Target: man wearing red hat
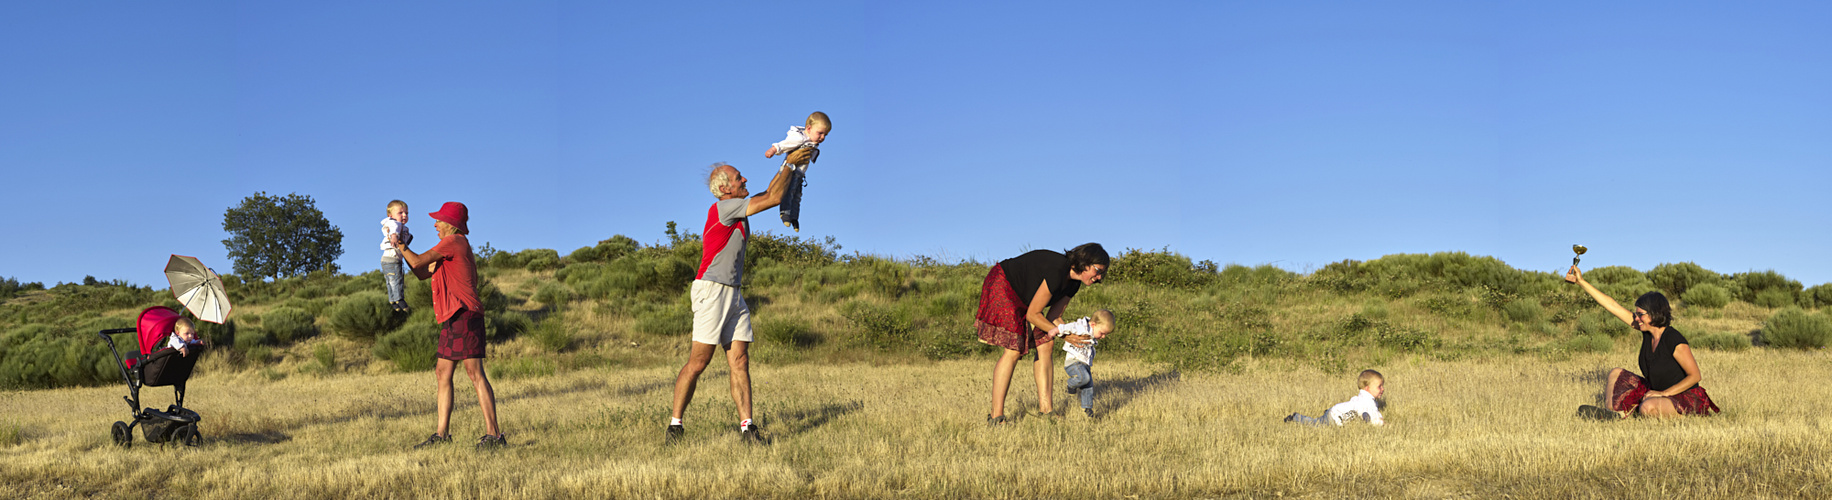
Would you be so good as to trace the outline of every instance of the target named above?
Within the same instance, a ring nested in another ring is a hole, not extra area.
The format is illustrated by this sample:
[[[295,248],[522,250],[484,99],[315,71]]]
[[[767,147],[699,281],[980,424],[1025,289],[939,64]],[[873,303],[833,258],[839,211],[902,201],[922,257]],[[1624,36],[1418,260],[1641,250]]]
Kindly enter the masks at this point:
[[[415,448],[450,443],[448,425],[453,402],[452,378],[455,363],[461,363],[474,386],[485,421],[486,434],[479,439],[477,448],[497,448],[506,444],[497,422],[493,390],[483,366],[485,356],[484,313],[478,293],[474,256],[468,240],[468,208],[460,202],[446,202],[439,211],[429,214],[434,221],[441,242],[425,253],[415,253],[397,241],[395,247],[419,279],[429,279],[435,316],[441,327],[438,341],[436,370],[438,411],[436,432]]]
[[[671,419],[666,436],[668,443],[680,439],[685,432],[681,419],[694,391],[699,377],[719,347],[725,347],[730,370],[732,395],[740,417],[740,437],[746,444],[763,442],[752,422],[751,387],[748,369],[748,345],[753,339],[749,308],[740,294],[745,248],[749,236],[748,216],[776,207],[782,200],[790,179],[786,167],[775,175],[766,191],[748,199],[747,180],[731,165],[716,162],[708,178],[708,187],[719,200],[709,208],[703,234],[703,258],[691,290],[693,330],[689,359],[677,377]],[[803,149],[792,152],[786,165],[806,163],[810,150]]]

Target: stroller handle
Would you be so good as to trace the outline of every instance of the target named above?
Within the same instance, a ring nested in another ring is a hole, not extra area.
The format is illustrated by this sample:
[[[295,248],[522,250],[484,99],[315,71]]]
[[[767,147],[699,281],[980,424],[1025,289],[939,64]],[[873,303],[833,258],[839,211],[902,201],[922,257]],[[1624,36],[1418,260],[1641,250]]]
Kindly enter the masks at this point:
[[[111,329],[101,330],[98,334],[104,336],[109,335],[125,333],[133,333],[137,331],[135,328],[119,328],[115,329]]]

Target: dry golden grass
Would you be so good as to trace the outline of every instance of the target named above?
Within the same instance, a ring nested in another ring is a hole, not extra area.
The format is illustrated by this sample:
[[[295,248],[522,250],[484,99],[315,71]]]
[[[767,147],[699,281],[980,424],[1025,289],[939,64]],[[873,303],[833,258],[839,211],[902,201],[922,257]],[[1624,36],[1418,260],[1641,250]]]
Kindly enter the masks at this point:
[[[1055,417],[1038,414],[1031,377],[1021,372],[1011,388],[1012,422],[996,429],[984,426],[991,359],[883,366],[865,364],[754,366],[757,413],[773,445],[751,448],[739,443],[723,366],[708,370],[689,416],[685,443],[661,447],[674,367],[560,369],[556,375],[498,379],[499,412],[512,447],[480,454],[464,442],[428,451],[411,449],[433,426],[430,373],[394,374],[350,365],[329,376],[202,373],[193,379],[188,403],[205,417],[206,445],[194,450],[137,441],[130,450],[110,445],[107,425],[127,416],[121,386],[0,393],[0,437],[0,476],[0,493],[10,497],[555,497],[1145,497],[1596,497],[1600,498],[1831,497],[1832,416],[1823,410],[1832,398],[1832,361],[1824,351],[1701,352],[1706,384],[1725,411],[1719,416],[1662,421],[1586,422],[1570,417],[1577,405],[1592,402],[1605,367],[1632,364],[1632,351],[1622,348],[1604,355],[1474,357],[1453,362],[1401,356],[1376,367],[1388,375],[1390,426],[1317,429],[1280,423],[1290,411],[1316,412],[1353,394],[1353,380],[1295,360],[1246,360],[1227,373],[1180,373],[1138,363],[1104,362],[1096,367],[1100,421],[1088,421],[1058,388]],[[462,441],[482,434],[475,403],[460,377],[453,434]],[[169,404],[169,388],[147,389],[149,405]]]

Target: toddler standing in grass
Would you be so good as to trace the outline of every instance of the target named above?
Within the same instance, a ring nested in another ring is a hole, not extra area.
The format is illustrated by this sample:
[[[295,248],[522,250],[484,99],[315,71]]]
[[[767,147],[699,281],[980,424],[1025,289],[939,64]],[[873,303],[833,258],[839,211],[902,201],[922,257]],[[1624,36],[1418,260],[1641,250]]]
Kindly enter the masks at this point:
[[[1361,389],[1359,393],[1348,401],[1335,405],[1328,409],[1322,417],[1315,417],[1294,413],[1286,417],[1283,421],[1313,426],[1332,425],[1340,426],[1352,422],[1361,421],[1378,426],[1383,425],[1384,421],[1380,409],[1384,388],[1384,378],[1379,372],[1369,369],[1361,372],[1358,378]]]
[[[778,154],[785,154],[784,168],[788,169],[791,176],[788,180],[787,190],[779,206],[779,213],[785,226],[790,227],[799,233],[799,215],[806,168],[817,159],[819,152],[818,147],[831,129],[830,120],[824,112],[816,111],[807,118],[803,127],[791,126],[785,140],[774,144],[766,151],[766,158],[770,158]],[[793,164],[789,162],[787,154],[803,147],[813,151],[805,163]]]
[[[1065,337],[1064,349],[1065,353],[1065,370],[1070,377],[1066,384],[1066,390],[1073,395],[1078,394],[1085,414],[1091,418],[1094,392],[1092,384],[1091,366],[1095,351],[1095,344],[1114,330],[1115,318],[1109,310],[1102,309],[1097,311],[1090,317],[1084,317],[1077,321],[1060,325],[1057,335]],[[1076,342],[1084,342],[1078,346]]]
[[[406,224],[408,220],[408,205],[400,200],[393,200],[388,203],[386,210],[387,215],[381,222],[384,238],[381,244],[382,254],[380,263],[390,306],[397,311],[407,311],[409,308],[404,298],[404,284],[401,257],[394,246],[397,241],[401,245],[410,245],[413,239]]]

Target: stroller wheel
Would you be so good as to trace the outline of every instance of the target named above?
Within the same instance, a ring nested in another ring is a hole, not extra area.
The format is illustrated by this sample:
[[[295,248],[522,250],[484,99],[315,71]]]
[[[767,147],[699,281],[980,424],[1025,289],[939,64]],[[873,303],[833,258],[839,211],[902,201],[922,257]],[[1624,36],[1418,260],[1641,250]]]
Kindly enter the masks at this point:
[[[193,447],[199,446],[202,440],[202,436],[195,423],[191,423],[179,428],[174,435],[174,440],[186,446]]]
[[[111,433],[114,444],[123,447],[130,447],[133,439],[128,424],[117,420],[112,426]]]

